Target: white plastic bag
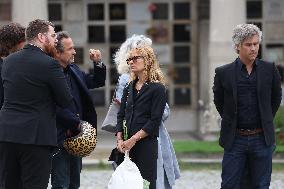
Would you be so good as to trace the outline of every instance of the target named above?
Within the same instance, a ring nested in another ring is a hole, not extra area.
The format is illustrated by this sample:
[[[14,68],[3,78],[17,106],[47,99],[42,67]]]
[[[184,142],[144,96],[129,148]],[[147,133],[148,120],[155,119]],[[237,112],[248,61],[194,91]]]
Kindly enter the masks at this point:
[[[128,150],[125,154],[124,160],[116,169],[112,175],[112,176],[108,184],[108,189],[143,189],[143,179],[138,168],[135,164],[135,163],[130,160],[128,152]]]

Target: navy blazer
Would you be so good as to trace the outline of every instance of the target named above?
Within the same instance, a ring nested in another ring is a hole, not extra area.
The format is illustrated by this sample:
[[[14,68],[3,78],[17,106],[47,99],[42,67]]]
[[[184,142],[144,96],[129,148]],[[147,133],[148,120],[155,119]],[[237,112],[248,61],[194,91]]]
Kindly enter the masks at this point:
[[[237,69],[237,60],[233,61],[235,62],[216,68],[215,73],[214,84],[213,88],[214,98],[214,104],[222,119],[221,124],[221,128],[219,142],[221,146],[227,149],[231,148],[236,134],[237,120],[238,109],[237,104],[237,81],[236,77]],[[265,139],[267,145],[271,145],[275,143],[275,135],[274,130],[273,119],[280,105],[282,96],[280,77],[277,69],[273,63],[266,62],[258,59],[256,59],[257,63],[256,69],[257,79],[257,94],[259,109],[260,113],[261,125],[264,131]]]
[[[4,96],[4,92],[2,80],[1,74],[2,68],[3,60],[0,56],[0,110],[3,104]]]
[[[56,104],[63,107],[67,107],[73,98],[71,94],[60,65],[57,61],[46,54],[38,47],[28,44],[23,49],[12,54],[5,58],[2,67],[2,76],[4,91],[4,101],[3,106],[0,112],[0,141],[24,144],[42,145],[57,146],[56,121]]]
[[[166,91],[164,86],[160,83],[153,83],[149,82],[144,84],[139,92],[134,99],[133,93],[136,81],[131,83],[125,87],[121,101],[120,109],[118,113],[117,120],[117,132],[123,132],[123,121],[125,118],[128,131],[128,138],[129,138],[142,129],[149,135],[153,137],[159,137],[159,128],[164,110],[166,103]]]
[[[75,64],[70,64],[70,76],[74,78],[77,82],[80,94],[82,105],[83,111],[81,116],[82,120],[89,122],[93,127],[97,128],[97,116],[96,112],[91,93],[90,93],[89,89],[97,88],[101,87],[105,85],[106,75],[106,68],[103,64],[101,67],[94,65],[94,74],[90,74],[88,75],[81,71],[79,67]],[[58,140],[60,144],[66,137],[67,139],[66,132],[68,128],[72,131],[76,130],[77,125],[80,121],[80,118],[70,110],[66,108],[57,107],[56,115],[57,115]]]

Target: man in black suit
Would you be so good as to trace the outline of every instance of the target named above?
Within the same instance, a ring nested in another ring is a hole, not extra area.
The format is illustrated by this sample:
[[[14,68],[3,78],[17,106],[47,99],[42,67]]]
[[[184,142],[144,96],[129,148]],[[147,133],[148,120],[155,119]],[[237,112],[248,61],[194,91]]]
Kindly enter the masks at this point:
[[[0,29],[0,110],[3,104],[4,95],[4,91],[1,76],[3,58],[7,57],[8,55],[21,49],[22,49],[25,43],[25,28],[19,24],[17,23],[8,23],[10,24],[3,25]]]
[[[252,24],[241,24],[234,29],[232,38],[239,57],[232,63],[216,68],[213,88],[215,105],[222,118],[219,143],[224,149],[224,154],[222,164],[222,179],[221,188],[226,189],[239,188],[241,177],[244,171],[245,165],[248,167],[253,188],[268,189],[271,181],[272,163],[272,155],[275,148],[275,137],[273,119],[281,101],[281,94],[280,77],[274,63],[266,62],[255,57],[257,57],[262,34],[258,27]]]
[[[59,189],[63,188],[76,189],[80,187],[80,175],[82,163],[82,158],[71,155],[64,149],[63,144],[64,140],[68,137],[76,135],[78,132],[78,126],[81,120],[89,122],[93,127],[97,128],[97,116],[91,95],[89,89],[101,87],[105,85],[106,73],[106,68],[101,61],[101,54],[99,50],[90,49],[90,59],[94,65],[94,73],[88,75],[81,71],[77,65],[73,64],[76,53],[72,39],[68,33],[64,31],[56,33],[58,42],[56,46],[57,52],[55,56],[64,70],[64,73],[72,94],[74,98],[71,104],[65,108],[57,107],[57,122],[59,151],[53,156],[52,164],[51,183],[53,188]]]
[[[59,64],[56,60],[46,54],[51,54],[55,51],[56,35],[54,31],[54,25],[47,21],[37,19],[29,23],[26,32],[26,37],[28,44],[21,50],[8,56],[3,62],[2,75],[4,90],[4,101],[3,106],[0,112],[0,188],[11,189],[22,188],[35,189],[47,188],[51,165],[51,150],[57,145],[56,136],[56,105],[64,107],[68,106],[71,102],[73,98],[69,90],[65,77]]]

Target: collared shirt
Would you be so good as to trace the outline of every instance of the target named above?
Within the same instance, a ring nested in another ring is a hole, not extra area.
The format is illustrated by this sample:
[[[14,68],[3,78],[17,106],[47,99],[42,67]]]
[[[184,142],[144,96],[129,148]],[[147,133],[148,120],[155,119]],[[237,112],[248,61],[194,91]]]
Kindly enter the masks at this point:
[[[237,68],[237,99],[238,115],[237,119],[238,123],[237,126],[238,128],[247,129],[253,129],[261,127],[258,99],[257,96],[257,74],[256,69],[257,65],[256,61],[253,65],[253,68],[250,74],[248,74],[246,67],[241,61],[242,60],[238,59]]]

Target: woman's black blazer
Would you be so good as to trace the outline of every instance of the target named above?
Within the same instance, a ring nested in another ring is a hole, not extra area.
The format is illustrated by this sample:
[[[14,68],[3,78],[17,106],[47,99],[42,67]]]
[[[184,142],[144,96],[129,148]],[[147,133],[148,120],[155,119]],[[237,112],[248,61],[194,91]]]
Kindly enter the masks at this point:
[[[142,129],[149,135],[156,138],[159,134],[159,128],[166,103],[166,94],[164,85],[160,83],[149,82],[145,83],[135,97],[133,96],[133,92],[135,88],[136,80],[127,85],[124,90],[120,108],[117,118],[117,132],[123,132],[123,121],[125,118],[128,132],[128,138],[135,134],[137,132]]]

